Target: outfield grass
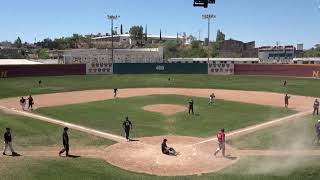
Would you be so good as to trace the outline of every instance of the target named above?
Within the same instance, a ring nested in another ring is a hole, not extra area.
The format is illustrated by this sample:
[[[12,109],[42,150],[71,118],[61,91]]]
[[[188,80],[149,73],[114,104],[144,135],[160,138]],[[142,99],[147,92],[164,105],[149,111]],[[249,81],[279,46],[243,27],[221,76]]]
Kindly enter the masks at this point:
[[[0,172],[1,176],[0,179],[15,180],[19,179],[28,180],[54,180],[58,179],[62,180],[79,179],[94,179],[113,180],[117,179],[130,180],[139,180],[143,179],[148,180],[226,180],[271,180],[299,180],[301,179],[308,180],[320,179],[320,170],[319,157],[300,158],[296,159],[279,157],[275,158],[265,158],[253,157],[241,159],[238,163],[218,173],[212,174],[214,173],[197,176],[175,177],[161,177],[135,173],[130,172],[119,169],[108,164],[104,160],[87,159],[81,158],[77,159],[61,158],[30,158],[23,157],[19,158],[1,158]]]
[[[0,98],[21,96],[31,94],[38,94],[60,92],[81,90],[115,88],[157,87],[172,87],[195,88],[206,88],[229,89],[242,90],[265,91],[285,93],[310,96],[319,96],[318,90],[320,87],[320,83],[318,79],[295,78],[281,77],[246,76],[222,76],[200,75],[91,75],[89,76],[62,76],[40,77],[22,77],[16,78],[0,79]],[[40,88],[37,85],[38,80],[42,80],[44,86]],[[281,86],[284,80],[288,81],[287,89]],[[169,76],[172,81],[167,81]]]
[[[315,137],[315,124],[319,118],[319,117],[308,116],[292,122],[283,124],[278,126],[265,129],[246,135],[238,137],[234,139],[229,140],[228,143],[232,145],[241,149],[291,149],[289,150],[296,149],[320,149],[320,147],[315,145],[313,141]]]
[[[228,131],[234,130],[273,119],[273,118],[286,116],[295,112],[293,111],[284,109],[265,106],[220,100],[215,101],[215,105],[209,106],[207,98],[194,98],[195,105],[194,107],[196,115],[190,115],[186,112],[181,112],[171,116],[166,116],[159,113],[144,111],[142,108],[147,105],[160,104],[175,104],[187,106],[189,97],[176,95],[153,95],[151,96],[133,97],[122,99],[115,99],[103,101],[57,107],[39,108],[35,112],[51,117],[59,119],[64,121],[81,125],[113,133],[119,135],[122,131],[122,122],[127,115],[133,121],[134,127],[134,133],[135,137],[139,137],[171,134],[178,135],[205,137],[211,136],[216,133],[219,129],[224,128]]]
[[[0,111],[0,130],[4,133],[6,127],[10,127],[12,129],[13,141],[14,146],[18,151],[22,149],[29,148],[33,148],[37,146],[61,146],[62,142],[62,135],[63,127],[51,124],[37,120],[25,117],[13,115],[9,115],[4,113]],[[114,143],[112,141],[90,135],[70,129],[69,131],[70,145],[71,147],[92,146],[104,146],[109,145]]]

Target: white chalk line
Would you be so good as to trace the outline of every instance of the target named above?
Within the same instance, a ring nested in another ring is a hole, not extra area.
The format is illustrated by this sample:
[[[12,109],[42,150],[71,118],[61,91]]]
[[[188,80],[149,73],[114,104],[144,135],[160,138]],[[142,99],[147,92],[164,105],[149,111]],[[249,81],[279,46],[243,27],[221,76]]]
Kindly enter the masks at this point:
[[[24,111],[17,110],[12,108],[10,109],[6,107],[2,106],[0,106],[0,110],[1,109],[11,112],[10,111],[16,114],[22,115],[28,117],[34,118],[40,120],[54,124],[60,125],[61,126],[65,126],[71,129],[73,129],[86,133],[104,138],[112,140],[119,142],[123,142],[126,140],[123,137],[108,133],[93,129],[78,125],[51,118],[36,114]]]
[[[264,129],[263,127],[267,128],[271,126],[268,125],[278,124],[276,123],[281,123],[282,121],[286,121],[291,119],[295,119],[296,118],[305,116],[311,113],[313,111],[304,111],[306,112],[302,112],[298,113],[288,116],[280,118],[270,121],[260,124],[256,125],[246,128],[234,131],[227,134],[226,133],[226,137],[232,136],[244,133],[249,133],[254,132],[251,130],[257,130]],[[208,142],[215,141],[217,140],[216,136],[215,138],[210,139],[193,144],[193,146],[206,143]]]
[[[89,128],[62,121],[36,114],[27,112],[25,111],[20,111],[12,108],[10,109],[6,107],[0,105],[0,109],[5,109],[3,110],[11,111],[17,114],[23,115],[28,117],[35,118],[39,120],[45,121],[50,123],[68,127],[79,131],[97,136],[105,138],[119,142],[124,142],[126,138],[112,134]],[[313,111],[305,111],[307,112],[302,112],[298,113],[288,116],[256,125],[246,128],[234,131],[227,134],[226,133],[226,137],[232,136],[244,133],[249,133],[254,132],[251,130],[255,130],[264,129],[263,127],[268,128],[269,126],[270,125],[280,123],[280,122],[288,120],[293,119],[310,114]],[[209,139],[187,146],[194,146],[214,141],[218,141],[216,137]],[[139,144],[147,145],[147,144],[137,141],[138,145]]]

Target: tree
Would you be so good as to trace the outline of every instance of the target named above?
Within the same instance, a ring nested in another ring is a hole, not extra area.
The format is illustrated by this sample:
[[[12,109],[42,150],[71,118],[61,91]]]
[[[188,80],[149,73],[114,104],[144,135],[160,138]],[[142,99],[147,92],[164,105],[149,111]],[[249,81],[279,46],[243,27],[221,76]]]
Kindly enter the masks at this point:
[[[36,50],[36,54],[39,60],[40,59],[49,59],[48,50],[46,49],[41,48]]]
[[[21,48],[22,46],[22,42],[19,36],[14,42],[14,46],[18,48]]]
[[[198,41],[191,41],[191,45],[193,49],[201,48],[200,47],[200,42]]]
[[[225,40],[225,35],[222,31],[218,30],[217,32],[216,41],[217,43],[221,42]]]
[[[190,35],[187,37],[187,41],[189,41],[191,43],[196,40],[196,37],[192,36],[194,35]]]
[[[304,57],[320,57],[320,44],[316,44],[318,45],[314,45],[316,46],[308,50],[304,53]]]
[[[211,48],[212,46],[211,51],[211,55],[212,57],[216,57],[220,54],[219,53],[218,47],[216,42],[213,42]]]
[[[133,42],[137,45],[142,45],[143,35],[143,27],[141,26],[132,26],[129,31],[130,37],[132,41],[135,41]]]
[[[178,52],[179,44],[174,40],[169,40],[171,41],[167,41],[162,45],[164,45],[163,49],[164,47],[164,55],[165,59],[173,58],[174,57],[179,57],[177,56]]]

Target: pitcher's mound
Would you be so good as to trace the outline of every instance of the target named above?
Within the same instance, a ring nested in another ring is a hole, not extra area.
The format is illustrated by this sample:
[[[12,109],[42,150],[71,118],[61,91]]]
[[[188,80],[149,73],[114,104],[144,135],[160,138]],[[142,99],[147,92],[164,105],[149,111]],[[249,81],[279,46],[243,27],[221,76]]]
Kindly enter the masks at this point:
[[[177,113],[182,112],[186,110],[187,110],[187,108],[183,106],[179,105],[165,104],[154,104],[156,105],[152,105],[144,106],[143,108],[144,110],[149,111],[161,113],[165,115],[171,115]]]
[[[190,137],[169,136],[163,137],[151,137],[141,138],[137,141],[128,142],[124,143],[120,143],[107,147],[105,157],[106,161],[115,166],[131,171],[163,176],[181,176],[215,172],[227,167],[236,162],[239,158],[223,158],[220,153],[216,158],[213,154],[216,147],[215,142],[211,142],[195,145],[193,145],[204,140],[202,139]],[[181,154],[177,156],[170,156],[162,154],[161,149],[161,143],[164,138],[168,139],[167,145],[174,148],[177,151]],[[227,149],[227,152],[234,154],[231,149]]]

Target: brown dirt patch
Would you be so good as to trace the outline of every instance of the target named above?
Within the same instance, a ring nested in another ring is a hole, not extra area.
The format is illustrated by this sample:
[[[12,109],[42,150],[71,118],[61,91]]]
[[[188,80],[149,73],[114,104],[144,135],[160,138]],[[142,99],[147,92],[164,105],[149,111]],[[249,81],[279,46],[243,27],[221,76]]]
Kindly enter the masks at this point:
[[[192,145],[202,140],[202,139],[190,137],[168,136],[164,137],[160,136],[161,137],[154,137],[142,138],[134,142],[120,143],[107,147],[105,159],[110,163],[115,166],[131,171],[164,176],[181,176],[199,174],[219,171],[220,170],[234,163],[239,159],[235,157],[232,159],[224,158],[219,155],[216,158],[213,154],[216,148],[216,146],[211,143],[206,143],[196,146]],[[163,138],[168,138],[168,146],[176,149],[181,154],[178,156],[170,156],[162,154],[161,149],[161,145]],[[229,154],[232,150],[228,149]]]
[[[187,108],[183,106],[179,105],[165,104],[154,104],[156,105],[152,105],[144,106],[143,109],[147,111],[156,112],[166,115],[172,115],[187,110]]]
[[[284,107],[284,94],[267,92],[262,92],[235,90],[211,89],[200,89],[178,88],[134,88],[130,89],[118,89],[118,97],[121,98],[159,94],[171,94],[202,97],[208,98],[210,94],[215,93],[217,99],[222,99],[232,101],[242,102],[255,104],[275,106],[276,107]],[[64,105],[83,103],[112,99],[113,97],[113,90],[93,90],[79,91],[58,93],[50,94],[36,95],[34,96],[35,104],[35,108],[44,107],[48,107]],[[291,108],[299,111],[303,111],[312,109],[313,102],[315,98],[311,97],[307,97],[294,95],[291,95],[290,103],[289,108]],[[12,108],[20,109],[19,105],[19,101],[20,97],[14,98],[0,99],[0,105]]]

